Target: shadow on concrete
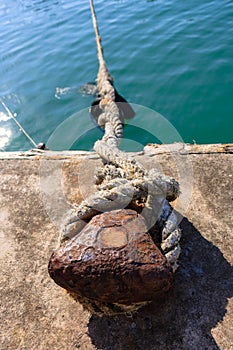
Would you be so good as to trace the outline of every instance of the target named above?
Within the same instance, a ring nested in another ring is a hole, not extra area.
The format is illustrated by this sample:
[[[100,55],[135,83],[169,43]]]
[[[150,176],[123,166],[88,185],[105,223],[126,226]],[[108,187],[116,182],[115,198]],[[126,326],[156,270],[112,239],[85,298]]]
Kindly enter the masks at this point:
[[[103,317],[92,316],[88,325],[89,335],[93,343],[98,349],[107,350],[166,350],[170,349],[187,350],[215,350],[220,349],[212,336],[211,331],[224,316],[226,312],[227,298],[233,297],[233,288],[232,281],[233,269],[218,248],[204,238],[201,234],[187,219],[183,219],[181,226],[183,233],[181,245],[183,250],[180,259],[180,267],[177,272],[174,286],[164,299],[153,303],[136,312],[130,317],[123,316]]]

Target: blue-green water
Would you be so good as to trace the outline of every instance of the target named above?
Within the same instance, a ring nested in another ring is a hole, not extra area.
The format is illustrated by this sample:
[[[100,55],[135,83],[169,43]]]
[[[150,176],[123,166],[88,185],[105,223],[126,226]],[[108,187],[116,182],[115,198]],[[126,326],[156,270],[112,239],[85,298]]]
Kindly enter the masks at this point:
[[[115,79],[115,83],[120,93],[131,102],[153,109],[162,114],[173,125],[177,132],[170,135],[169,142],[179,141],[178,133],[185,142],[212,143],[232,141],[233,108],[233,2],[229,0],[199,1],[158,0],[154,1],[140,0],[132,4],[132,1],[96,0],[95,4],[107,65]],[[95,40],[88,0],[0,0],[0,98],[15,114],[18,120],[36,142],[48,140],[60,124],[75,113],[89,106],[93,100],[93,96],[85,96],[78,92],[80,86],[95,79],[98,68]],[[12,119],[8,118],[4,109],[0,104],[0,149],[5,150],[25,150],[32,146],[18,128]],[[134,127],[129,128],[127,137],[132,138],[141,143],[154,142],[154,134],[159,138],[157,120],[152,113],[139,113],[135,118],[136,124],[143,129],[146,125],[151,133],[144,133]],[[92,130],[84,137],[73,143],[72,148],[91,148],[95,139],[101,135],[100,131]],[[77,127],[89,129],[94,125],[87,111],[73,118]],[[57,148],[63,148],[62,139],[61,144],[57,143]],[[64,129],[67,137],[70,128]]]

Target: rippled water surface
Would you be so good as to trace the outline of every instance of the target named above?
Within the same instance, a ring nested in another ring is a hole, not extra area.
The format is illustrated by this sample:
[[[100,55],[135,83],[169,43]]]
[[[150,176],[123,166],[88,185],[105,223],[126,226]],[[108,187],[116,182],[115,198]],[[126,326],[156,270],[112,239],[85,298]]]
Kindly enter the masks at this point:
[[[188,1],[162,0],[152,1],[140,0],[136,2],[128,1],[111,1],[96,0],[95,4],[106,60],[110,71],[115,79],[115,83],[121,94],[131,102],[147,108],[136,107],[135,126],[129,125],[126,129],[127,138],[132,139],[137,143],[144,144],[148,142],[178,141],[182,139],[186,142],[211,143],[232,141],[233,105],[233,2],[229,0],[202,1],[198,0]],[[63,142],[75,124],[77,139],[73,138],[70,148],[91,149],[94,141],[101,136],[101,132],[95,128],[87,109],[93,100],[93,96],[82,94],[81,85],[95,80],[98,68],[95,40],[88,0],[0,0],[0,70],[1,76],[0,97],[34,140],[47,142],[56,132],[56,149],[67,148],[67,143]],[[25,150],[32,146],[3,108],[0,104],[0,150]],[[158,123],[162,120],[148,109],[153,109],[165,117],[174,128],[165,128],[166,137],[160,135]],[[54,130],[60,126],[59,133]],[[71,115],[70,123],[66,122]]]

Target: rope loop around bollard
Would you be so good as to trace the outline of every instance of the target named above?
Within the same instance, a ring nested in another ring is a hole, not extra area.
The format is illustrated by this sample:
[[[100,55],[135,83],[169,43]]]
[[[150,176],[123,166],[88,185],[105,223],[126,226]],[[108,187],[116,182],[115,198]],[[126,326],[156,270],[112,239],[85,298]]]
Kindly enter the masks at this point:
[[[131,118],[134,113],[131,107],[124,98],[119,95],[114,86],[114,81],[106,66],[93,1],[89,0],[92,13],[93,26],[95,31],[99,64],[97,79],[98,99],[94,101],[90,110],[97,122],[104,130],[104,135],[102,139],[95,142],[94,149],[103,161],[103,165],[97,169],[95,177],[97,190],[91,195],[84,199],[79,206],[73,207],[68,214],[64,223],[60,246],[53,254],[50,260],[49,267],[50,275],[58,284],[72,292],[77,292],[77,298],[80,302],[94,313],[112,314],[122,312],[132,312],[147,302],[146,295],[150,298],[153,287],[151,279],[144,278],[147,288],[145,296],[136,296],[131,289],[127,298],[112,291],[112,295],[106,294],[104,285],[110,281],[116,290],[120,286],[115,286],[116,281],[112,276],[115,272],[109,267],[107,280],[98,280],[98,275],[102,275],[99,269],[106,270],[107,262],[115,265],[114,254],[106,248],[106,244],[117,248],[113,244],[127,244],[120,254],[127,255],[127,261],[131,260],[130,244],[125,242],[130,241],[129,225],[126,233],[124,223],[128,215],[134,215],[134,220],[139,223],[139,227],[146,227],[147,237],[143,228],[142,232],[143,240],[139,237],[135,238],[138,248],[143,244],[145,255],[151,256],[151,261],[146,263],[151,265],[155,255],[161,264],[158,270],[154,269],[154,276],[161,276],[155,283],[160,283],[161,290],[167,290],[171,282],[171,273],[176,271],[178,265],[177,261],[180,254],[180,245],[181,231],[178,225],[178,219],[170,203],[176,199],[180,193],[179,185],[176,180],[158,172],[157,169],[146,170],[135,158],[122,151],[118,147],[123,134],[124,118]],[[101,249],[98,245],[97,253],[91,248],[85,248],[86,235],[95,242],[105,244],[104,253],[110,256],[102,265],[101,258]],[[110,219],[112,230],[119,236],[114,238],[107,229],[109,223]],[[94,280],[87,277],[89,269],[93,271],[97,270]],[[91,268],[84,263],[91,260],[96,253],[96,260]],[[131,271],[130,265],[126,263],[128,269],[126,273],[133,279],[135,271]],[[84,286],[79,286],[84,275]],[[86,288],[94,283],[96,288]],[[124,280],[123,274],[116,278]],[[121,224],[117,223],[118,218],[121,217]],[[126,268],[121,264],[122,271]],[[111,242],[106,238],[111,236]],[[154,251],[150,253],[150,246]],[[128,238],[124,238],[125,233]],[[134,286],[138,291],[138,286]]]

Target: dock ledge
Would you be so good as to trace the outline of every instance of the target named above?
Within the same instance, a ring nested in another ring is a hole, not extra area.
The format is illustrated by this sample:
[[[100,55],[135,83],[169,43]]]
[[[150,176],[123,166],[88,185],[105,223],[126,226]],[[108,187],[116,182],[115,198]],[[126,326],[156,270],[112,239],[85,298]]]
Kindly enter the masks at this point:
[[[233,144],[190,145],[177,143],[170,145],[158,145],[152,144],[145,146],[143,151],[133,154],[148,169],[156,166],[167,175],[175,177],[180,183],[182,194],[180,202],[174,203],[174,207],[180,215],[182,232],[180,266],[176,273],[175,284],[164,300],[153,303],[129,317],[121,316],[100,318],[93,316],[50,279],[47,270],[47,266],[51,253],[58,243],[60,222],[66,211],[72,204],[81,202],[84,197],[93,190],[94,183],[93,176],[95,167],[100,163],[100,158],[93,152],[75,151],[56,151],[0,152],[0,216],[1,220],[0,235],[1,248],[0,253],[1,266],[0,277],[1,298],[0,309],[1,323],[0,338],[1,349],[38,350],[76,350],[112,349],[123,350],[140,349],[153,350],[188,349],[192,350],[209,349],[231,350],[233,346],[233,221],[232,217],[233,187]]]

